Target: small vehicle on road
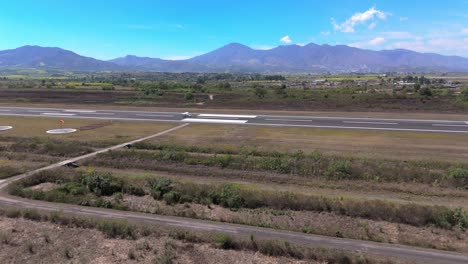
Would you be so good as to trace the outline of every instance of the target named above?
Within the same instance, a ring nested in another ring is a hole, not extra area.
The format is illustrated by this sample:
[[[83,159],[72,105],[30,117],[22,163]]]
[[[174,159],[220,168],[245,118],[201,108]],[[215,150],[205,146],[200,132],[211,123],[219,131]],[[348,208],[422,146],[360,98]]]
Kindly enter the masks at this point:
[[[188,112],[184,112],[183,114],[182,112],[182,116],[185,118],[189,118],[192,117],[192,114]]]

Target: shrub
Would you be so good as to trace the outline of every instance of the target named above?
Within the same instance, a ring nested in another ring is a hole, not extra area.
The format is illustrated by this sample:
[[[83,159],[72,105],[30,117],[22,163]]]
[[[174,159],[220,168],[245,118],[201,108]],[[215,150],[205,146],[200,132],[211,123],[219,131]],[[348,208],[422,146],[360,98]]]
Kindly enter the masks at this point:
[[[185,100],[193,100],[194,99],[194,95],[190,92],[186,92],[184,98],[185,96]]]
[[[85,176],[82,181],[90,191],[94,193],[99,196],[102,195],[109,196],[116,192],[121,192],[123,188],[123,183],[118,181],[112,177],[112,174],[107,172],[99,172],[95,171],[90,174]]]
[[[467,170],[460,168],[455,168],[451,170],[450,170],[448,174],[448,178],[454,180],[457,186],[461,187],[468,188],[468,170]]]
[[[351,170],[352,166],[350,161],[343,160],[339,160],[337,161],[336,161],[331,164],[326,172],[326,175],[329,176],[340,179],[347,178],[351,175]]]
[[[243,206],[245,202],[243,197],[241,195],[239,188],[232,184],[227,183],[223,185],[223,188],[219,196],[219,203],[223,206],[230,208],[239,208]]]
[[[103,221],[98,224],[98,230],[99,230],[105,234],[110,238],[130,238],[135,239],[136,237],[136,227],[133,225],[128,224],[128,222],[124,221]]]
[[[181,196],[180,193],[174,191],[170,191],[170,192],[164,194],[163,196],[163,200],[169,205],[171,205],[179,202]]]
[[[28,209],[23,212],[23,217],[26,219],[30,220],[37,221],[41,220],[41,216],[36,210],[30,209]]]
[[[221,234],[217,236],[215,240],[218,246],[223,249],[234,249],[236,248],[236,244],[234,243],[233,238],[229,235],[225,234]]]
[[[164,195],[172,190],[172,181],[168,178],[163,177],[161,178],[153,178],[148,180],[148,184],[151,190],[151,195],[152,195],[154,199],[161,199]]]

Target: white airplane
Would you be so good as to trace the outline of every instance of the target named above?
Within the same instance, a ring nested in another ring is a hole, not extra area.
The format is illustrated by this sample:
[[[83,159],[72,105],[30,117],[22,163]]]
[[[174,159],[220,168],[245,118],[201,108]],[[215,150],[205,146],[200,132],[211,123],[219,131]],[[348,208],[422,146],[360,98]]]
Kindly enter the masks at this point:
[[[181,114],[184,116],[182,117],[187,118],[192,117],[192,114],[188,112],[185,112]]]

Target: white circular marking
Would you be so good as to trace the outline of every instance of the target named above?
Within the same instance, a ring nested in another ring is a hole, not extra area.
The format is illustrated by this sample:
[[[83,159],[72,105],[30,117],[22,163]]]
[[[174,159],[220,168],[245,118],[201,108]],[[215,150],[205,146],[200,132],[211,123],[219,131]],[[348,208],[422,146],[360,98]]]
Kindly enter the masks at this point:
[[[3,131],[8,130],[14,128],[11,126],[0,126],[0,131]]]
[[[46,131],[46,133],[51,134],[61,134],[72,133],[77,131],[77,129],[68,128],[65,128],[61,129],[55,129]]]

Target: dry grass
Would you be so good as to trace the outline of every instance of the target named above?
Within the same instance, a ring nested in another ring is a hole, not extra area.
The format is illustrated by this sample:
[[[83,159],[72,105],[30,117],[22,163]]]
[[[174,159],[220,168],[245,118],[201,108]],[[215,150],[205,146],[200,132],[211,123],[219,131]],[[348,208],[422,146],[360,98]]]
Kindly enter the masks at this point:
[[[311,181],[303,179],[299,179],[290,183],[280,183],[260,181],[244,178],[224,177],[195,176],[188,174],[147,171],[143,170],[131,169],[100,168],[100,170],[110,172],[117,177],[135,180],[143,180],[154,177],[166,177],[178,182],[187,183],[193,182],[206,184],[230,182],[251,189],[278,191],[285,191],[307,195],[318,195],[326,197],[339,197],[361,199],[368,199],[372,200],[376,199],[385,200],[397,203],[414,203],[426,205],[438,205],[452,207],[462,207],[468,209],[468,205],[466,202],[468,198],[468,193],[462,190],[445,188],[413,183],[398,184],[388,183],[353,181],[346,181],[346,180],[334,182],[326,181]],[[82,170],[89,171],[93,169],[89,167],[81,167]]]
[[[306,262],[283,257],[272,257],[257,253],[246,251],[225,250],[216,248],[209,244],[177,241],[167,237],[150,236],[136,240],[110,239],[97,230],[66,227],[44,222],[38,222],[21,219],[12,219],[0,217],[0,230],[8,232],[8,243],[0,243],[0,263],[157,263],[155,259],[162,259],[166,254],[168,244],[174,247],[175,253],[171,263],[304,263]],[[34,254],[28,249],[33,249]]]
[[[96,141],[123,142],[127,140],[145,136],[156,133],[174,126],[174,124],[165,123],[143,122],[123,122],[115,121],[112,125],[84,131],[78,131],[74,133],[58,135],[52,135],[44,133],[48,130],[60,128],[59,120],[64,119],[65,121],[64,127],[77,128],[91,125],[97,123],[102,123],[102,120],[80,119],[67,119],[62,117],[52,118],[30,117],[18,117],[0,116],[0,125],[7,125],[15,127],[6,131],[0,132],[0,136],[4,136],[21,138],[42,137],[46,137],[55,139],[79,141]]]
[[[157,139],[159,141],[189,145],[201,145],[214,146],[237,149],[241,146],[263,149],[283,151],[290,151],[301,150],[305,152],[310,152],[317,150],[325,153],[364,157],[369,157],[412,160],[423,160],[464,161],[468,160],[468,135],[431,133],[401,132],[395,132],[327,129],[263,127],[242,126],[206,125],[199,124],[187,127]]]

